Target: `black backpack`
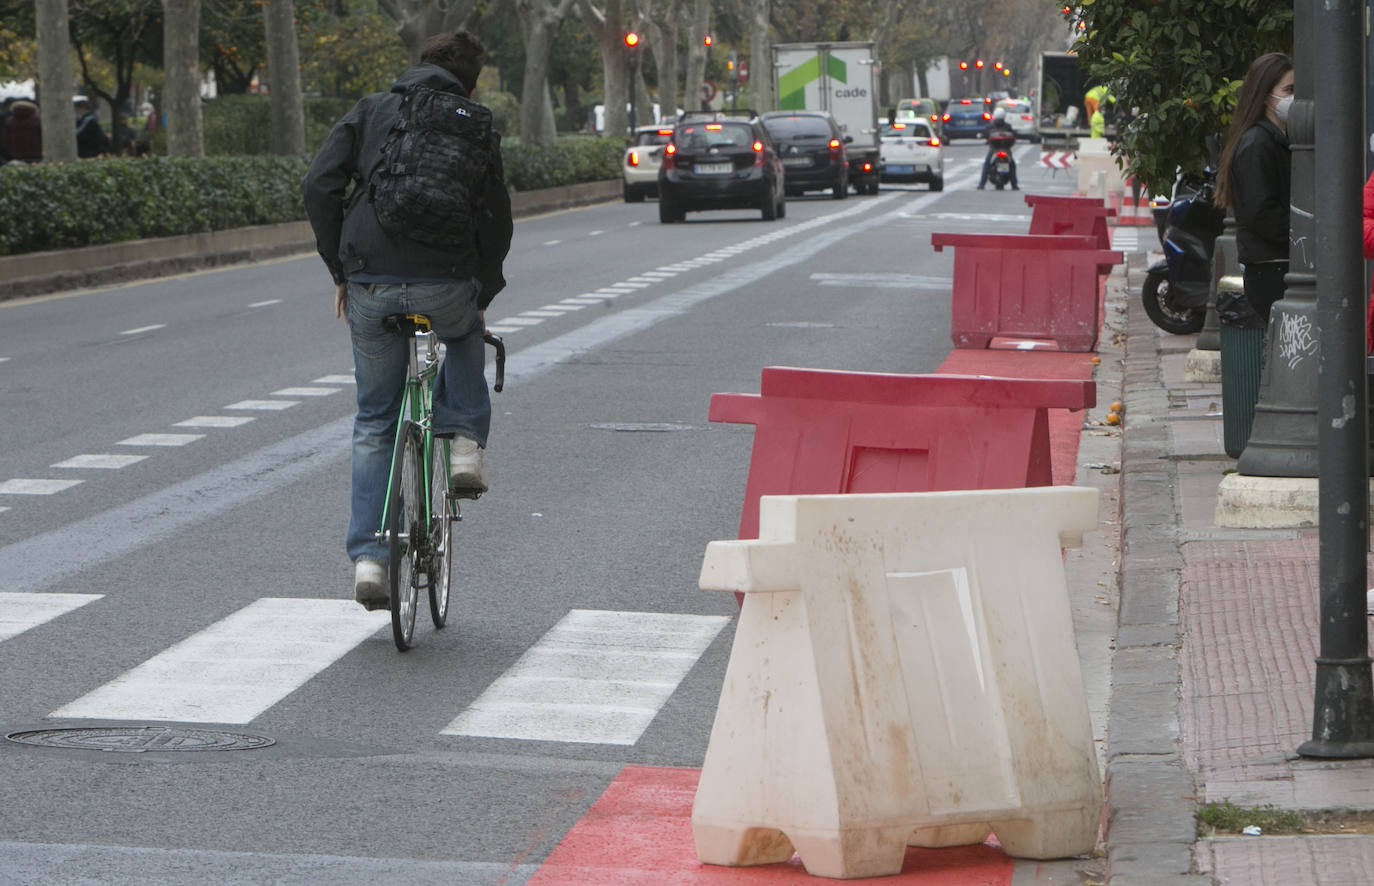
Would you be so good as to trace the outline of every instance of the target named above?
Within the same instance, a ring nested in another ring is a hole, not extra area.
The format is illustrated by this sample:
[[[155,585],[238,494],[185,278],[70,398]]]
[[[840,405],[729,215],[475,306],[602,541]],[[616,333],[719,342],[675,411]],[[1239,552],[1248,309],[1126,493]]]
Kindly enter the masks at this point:
[[[383,228],[394,236],[402,236],[436,247],[460,246],[473,231],[495,145],[491,110],[465,96],[417,85],[404,92],[397,123],[392,127],[382,148],[380,162],[370,179],[368,197]]]

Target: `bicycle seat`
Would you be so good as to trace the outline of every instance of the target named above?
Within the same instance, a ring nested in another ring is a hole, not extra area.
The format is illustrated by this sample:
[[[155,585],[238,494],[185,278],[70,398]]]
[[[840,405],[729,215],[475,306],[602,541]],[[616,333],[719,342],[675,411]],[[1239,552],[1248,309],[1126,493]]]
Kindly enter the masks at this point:
[[[381,324],[385,330],[397,332],[408,336],[417,332],[428,332],[430,328],[430,320],[426,315],[410,313],[412,314],[395,314],[384,317]]]

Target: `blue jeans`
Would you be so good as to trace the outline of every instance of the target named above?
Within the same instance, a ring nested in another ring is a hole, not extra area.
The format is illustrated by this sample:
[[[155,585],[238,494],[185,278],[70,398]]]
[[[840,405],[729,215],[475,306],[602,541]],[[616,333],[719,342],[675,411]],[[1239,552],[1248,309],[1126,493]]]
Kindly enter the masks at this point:
[[[426,314],[447,351],[433,385],[433,432],[442,435],[460,434],[485,446],[490,426],[490,398],[484,373],[485,357],[482,325],[477,315],[478,283],[474,280],[395,284],[349,283],[347,313],[354,355],[358,406],[352,441],[351,510],[346,546],[350,560],[366,559],[384,563],[390,559],[387,547],[377,540],[409,362],[410,344],[408,338],[382,327],[383,317],[401,313]]]

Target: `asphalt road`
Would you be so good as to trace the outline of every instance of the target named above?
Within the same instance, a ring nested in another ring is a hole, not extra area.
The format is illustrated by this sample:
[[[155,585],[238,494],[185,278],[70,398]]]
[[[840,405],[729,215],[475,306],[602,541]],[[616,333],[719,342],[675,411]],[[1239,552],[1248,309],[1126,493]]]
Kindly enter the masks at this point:
[[[384,613],[365,614],[351,602],[351,567],[343,552],[353,390],[347,328],[332,316],[332,286],[318,258],[306,256],[97,290],[0,303],[0,727],[4,733],[70,727],[167,726],[275,739],[264,749],[205,751],[59,749],[0,741],[0,879],[7,883],[363,882],[523,883],[624,765],[700,766],[733,632],[734,598],[695,587],[705,543],[735,536],[753,429],[706,422],[711,392],[754,391],[766,364],[909,372],[932,371],[948,352],[950,255],[929,248],[933,230],[1025,232],[1030,213],[1018,193],[974,190],[983,146],[961,143],[948,149],[945,192],[886,185],[877,197],[791,199],[785,219],[769,223],[748,212],[689,214],[686,224],[659,225],[656,204],[610,204],[520,221],[507,271],[510,286],[487,314],[510,348],[506,392],[497,395],[487,463],[493,491],[464,511],[449,628],[434,632],[422,610],[413,651],[397,653]],[[1073,180],[1036,167],[1037,148],[1021,148],[1022,188],[1069,194]],[[563,699],[521,697],[515,674],[543,668],[562,681]],[[566,713],[548,702],[581,697],[583,680],[608,690]]]

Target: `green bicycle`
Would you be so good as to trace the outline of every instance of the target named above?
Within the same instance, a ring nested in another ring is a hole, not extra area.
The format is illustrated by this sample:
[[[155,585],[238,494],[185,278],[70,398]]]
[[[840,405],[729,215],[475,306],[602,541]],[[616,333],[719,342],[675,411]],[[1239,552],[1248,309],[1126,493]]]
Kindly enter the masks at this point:
[[[407,337],[410,343],[409,366],[398,424],[381,525],[376,537],[389,548],[389,605],[394,643],[401,652],[411,647],[421,586],[427,590],[431,616],[436,630],[444,626],[447,619],[451,584],[453,524],[461,520],[459,499],[477,499],[481,492],[449,490],[449,440],[432,435],[432,385],[439,368],[438,337],[423,314],[401,314],[385,317],[383,327]],[[496,349],[496,375],[493,390],[500,393],[504,386],[505,347],[500,337],[487,333],[483,339]]]

